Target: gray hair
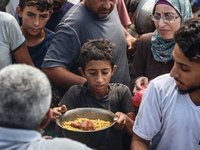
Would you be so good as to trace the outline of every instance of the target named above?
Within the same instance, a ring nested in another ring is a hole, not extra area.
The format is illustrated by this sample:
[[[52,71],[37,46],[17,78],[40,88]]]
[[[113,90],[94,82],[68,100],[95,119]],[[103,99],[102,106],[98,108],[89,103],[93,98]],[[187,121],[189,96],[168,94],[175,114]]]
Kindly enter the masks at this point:
[[[51,90],[50,83],[48,79],[44,73],[38,69],[28,65],[22,64],[13,64],[15,65],[10,65],[0,70],[0,126],[12,128],[27,129],[31,129],[36,130],[46,114],[50,106],[51,100]]]

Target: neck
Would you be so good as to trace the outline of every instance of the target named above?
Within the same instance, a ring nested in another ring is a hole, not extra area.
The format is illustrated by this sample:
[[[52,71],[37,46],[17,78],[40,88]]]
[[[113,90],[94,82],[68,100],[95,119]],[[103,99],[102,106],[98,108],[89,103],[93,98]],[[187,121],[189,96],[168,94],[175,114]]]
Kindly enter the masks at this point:
[[[196,106],[200,106],[200,90],[199,90],[189,93],[189,95],[191,99]]]
[[[35,35],[32,35],[27,32],[23,27],[22,25],[21,29],[26,39],[26,45],[30,47],[31,47],[35,46],[39,44],[43,41],[45,37],[45,33],[44,28],[39,34]]]

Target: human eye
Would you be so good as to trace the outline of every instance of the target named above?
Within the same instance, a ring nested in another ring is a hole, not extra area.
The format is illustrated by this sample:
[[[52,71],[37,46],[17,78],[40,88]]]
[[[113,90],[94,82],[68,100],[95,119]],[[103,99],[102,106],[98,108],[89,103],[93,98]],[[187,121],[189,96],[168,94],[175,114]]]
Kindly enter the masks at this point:
[[[28,13],[27,16],[32,17],[30,16],[34,16],[32,14]]]
[[[181,70],[184,72],[189,72],[189,69],[185,66],[181,66]]]
[[[102,73],[105,75],[108,74],[108,71]]]
[[[174,17],[169,15],[164,17],[166,18],[165,19],[168,21],[172,21]]]
[[[41,15],[42,18],[46,18],[49,17],[45,14],[46,15]]]
[[[158,15],[154,15],[154,19],[156,20],[160,20],[161,17]]]
[[[95,75],[95,72],[89,72],[90,75]]]

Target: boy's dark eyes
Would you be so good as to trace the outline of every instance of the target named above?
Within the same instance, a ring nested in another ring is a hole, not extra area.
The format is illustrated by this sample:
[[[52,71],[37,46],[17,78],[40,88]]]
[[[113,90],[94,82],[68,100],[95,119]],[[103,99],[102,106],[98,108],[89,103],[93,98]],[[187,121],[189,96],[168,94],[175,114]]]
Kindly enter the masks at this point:
[[[44,18],[47,18],[47,15],[43,15],[40,17]]]
[[[88,73],[91,75],[95,75],[95,73],[91,72]]]
[[[90,75],[95,75],[95,72],[89,72]],[[108,72],[102,72],[102,74],[108,74]]]
[[[189,70],[182,66],[181,65],[181,70],[184,72],[188,72]]]
[[[108,74],[108,72],[103,72],[103,74]]]

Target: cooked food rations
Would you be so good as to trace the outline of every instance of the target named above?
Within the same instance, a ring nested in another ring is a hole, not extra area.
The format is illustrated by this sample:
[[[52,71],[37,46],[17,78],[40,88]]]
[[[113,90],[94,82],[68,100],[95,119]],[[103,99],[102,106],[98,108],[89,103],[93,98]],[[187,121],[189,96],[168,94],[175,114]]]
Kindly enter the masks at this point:
[[[86,131],[99,130],[107,127],[111,125],[111,122],[98,119],[97,120],[93,120],[85,118],[78,118],[74,121],[67,121],[69,122],[64,121],[62,124],[62,127],[69,130],[82,131]]]

